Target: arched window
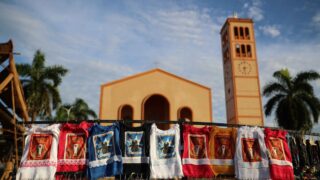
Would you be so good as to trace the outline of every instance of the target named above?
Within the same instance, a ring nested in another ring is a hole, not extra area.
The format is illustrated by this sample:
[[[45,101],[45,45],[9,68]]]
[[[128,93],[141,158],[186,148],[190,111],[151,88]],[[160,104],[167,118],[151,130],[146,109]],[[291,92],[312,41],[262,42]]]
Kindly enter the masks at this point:
[[[241,46],[241,55],[242,57],[246,57],[246,52],[245,45],[243,43]]]
[[[236,25],[234,28],[234,33],[235,39],[239,39],[239,35],[238,28]]]
[[[236,46],[236,57],[240,57],[240,45],[238,44],[234,45]]]
[[[247,55],[248,57],[252,57],[251,46],[249,45],[247,45]]]
[[[247,27],[245,27],[245,37],[246,39],[250,39],[249,28]]]
[[[180,108],[178,111],[178,119],[189,119],[191,122],[193,119],[192,111],[191,109],[187,107],[182,107],[184,108]]]
[[[243,27],[240,27],[240,38],[243,39],[244,37],[244,32]]]
[[[117,119],[122,120],[133,120],[133,108],[129,105],[124,105],[120,107],[119,110],[119,118]]]

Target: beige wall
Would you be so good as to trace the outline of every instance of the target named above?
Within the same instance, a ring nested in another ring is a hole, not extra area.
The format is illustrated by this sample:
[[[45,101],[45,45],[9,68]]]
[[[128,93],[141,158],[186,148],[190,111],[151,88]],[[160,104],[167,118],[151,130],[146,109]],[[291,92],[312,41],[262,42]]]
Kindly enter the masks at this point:
[[[211,94],[211,90],[208,88],[178,77],[159,69],[155,69],[144,73],[106,84],[101,86],[100,113],[100,119],[118,119],[118,110],[121,105],[128,104],[132,106],[134,110],[134,119],[142,119],[142,109],[144,100],[151,95],[156,94],[163,95],[169,101],[170,107],[170,120],[177,120],[177,113],[179,108],[186,106],[192,109],[194,121],[212,121]]]
[[[223,56],[225,79],[226,102],[227,114],[227,122],[230,123],[246,124],[251,125],[264,125],[259,81],[259,72],[257,62],[257,58],[253,22],[249,19],[233,18],[229,18],[226,22],[221,32],[222,40],[222,49],[226,51],[229,47],[229,58],[225,58],[227,53],[223,52]],[[236,44],[242,44],[251,46],[251,57],[236,57]],[[236,39],[234,35],[234,26],[246,28],[245,27],[249,28],[250,39],[242,38],[244,39]],[[246,73],[240,70],[241,66],[245,61],[250,70]],[[228,75],[226,74],[231,71]],[[224,34],[227,32],[227,35]]]

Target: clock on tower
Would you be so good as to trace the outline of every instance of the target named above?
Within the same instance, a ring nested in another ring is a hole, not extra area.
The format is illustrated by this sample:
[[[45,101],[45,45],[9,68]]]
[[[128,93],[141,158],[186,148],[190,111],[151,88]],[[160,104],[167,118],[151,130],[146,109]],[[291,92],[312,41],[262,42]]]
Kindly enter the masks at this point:
[[[261,99],[259,78],[254,32],[253,21],[250,19],[246,19],[233,17],[227,19],[220,32],[221,36],[222,52],[223,58],[224,76],[227,117],[227,122],[231,124],[263,125],[264,124]]]

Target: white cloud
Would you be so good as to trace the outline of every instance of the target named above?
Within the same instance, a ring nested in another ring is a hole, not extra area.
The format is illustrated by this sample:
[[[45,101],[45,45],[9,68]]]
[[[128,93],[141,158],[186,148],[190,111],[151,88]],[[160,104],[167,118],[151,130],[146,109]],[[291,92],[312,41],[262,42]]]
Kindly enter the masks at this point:
[[[263,12],[261,5],[262,7],[262,2],[259,0],[252,0],[251,4],[250,2],[249,4],[248,2],[243,5],[243,9],[245,10],[248,17],[254,19],[256,21],[260,21],[264,19],[264,10]]]
[[[272,25],[266,25],[264,26],[259,26],[259,31],[260,29],[263,33],[265,35],[269,36],[273,38],[279,36],[281,33],[279,27],[280,26]]]
[[[319,31],[320,29],[320,12],[317,12],[312,18],[312,26],[318,29]]]
[[[257,21],[261,21],[264,17],[263,12],[261,8],[254,6],[252,6],[248,8],[248,15],[251,19],[252,18]]]

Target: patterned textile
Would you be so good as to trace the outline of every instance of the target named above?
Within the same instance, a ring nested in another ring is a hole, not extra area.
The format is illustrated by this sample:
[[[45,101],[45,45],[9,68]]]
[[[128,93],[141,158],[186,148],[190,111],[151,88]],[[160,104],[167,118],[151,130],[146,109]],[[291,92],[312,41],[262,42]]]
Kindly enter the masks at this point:
[[[88,170],[87,172],[89,179],[98,179],[98,178],[114,176],[122,174],[122,159],[120,146],[119,133],[120,128],[118,123],[114,123],[113,125],[109,126],[101,126],[97,124],[91,127],[90,131],[90,135],[88,139]]]
[[[234,169],[234,158],[235,150],[236,138],[237,132],[235,128],[225,128],[213,127],[210,135],[211,135],[210,139],[209,148],[210,153],[209,154],[211,161],[211,168],[215,176],[222,175],[233,175],[235,170]]]
[[[55,175],[57,167],[57,158],[58,140],[60,131],[59,128],[60,124],[55,124],[50,126],[44,127],[40,127],[34,126],[27,132],[27,136],[25,142],[25,148],[21,160],[20,166],[17,172],[16,177],[17,180],[30,179],[47,179],[51,180],[55,179]]]
[[[265,141],[267,149],[268,149],[270,161],[270,166],[269,164],[271,178],[274,180],[281,180],[283,179],[294,180],[294,175],[293,170],[291,153],[290,152],[286,138],[286,136],[287,132],[282,130],[272,130],[268,128],[266,128],[264,132],[265,132]]]
[[[178,177],[178,178],[183,177],[181,161],[179,149],[180,147],[180,129],[178,124],[174,125],[171,129],[167,130],[161,130],[157,128],[156,124],[152,124],[150,136],[150,174],[151,178],[162,178],[166,179]]]
[[[58,154],[58,161],[57,172],[72,172],[85,171],[87,167],[86,164],[86,152],[87,144],[86,144],[88,136],[88,130],[92,125],[92,123],[88,123],[84,121],[79,124],[73,124],[67,123],[62,125],[59,139]],[[64,178],[60,176],[57,176],[57,179]]]
[[[190,125],[184,125],[183,127],[184,149],[182,158],[183,170],[184,176],[189,177],[198,178],[202,177],[203,178],[210,178],[214,176],[213,172],[212,172],[210,167],[209,150],[209,144],[211,127],[206,126],[201,128],[194,127]]]

